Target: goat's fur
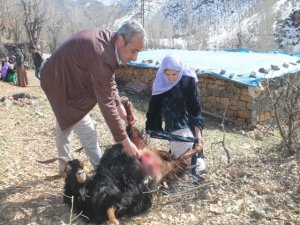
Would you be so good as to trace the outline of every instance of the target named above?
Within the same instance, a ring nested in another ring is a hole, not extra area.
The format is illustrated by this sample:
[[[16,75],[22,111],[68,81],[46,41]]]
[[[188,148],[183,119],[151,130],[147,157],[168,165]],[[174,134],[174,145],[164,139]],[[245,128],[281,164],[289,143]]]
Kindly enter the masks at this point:
[[[66,174],[64,192],[64,202],[73,207],[75,211],[89,218],[89,222],[102,223],[110,219],[110,224],[118,224],[115,217],[132,216],[140,214],[148,210],[152,204],[152,195],[149,191],[149,187],[156,188],[155,186],[163,181],[172,182],[176,181],[185,171],[188,164],[187,159],[198,152],[198,150],[190,150],[177,159],[169,153],[162,151],[148,149],[143,141],[141,133],[134,126],[134,118],[132,112],[131,103],[126,98],[123,103],[127,112],[128,120],[127,133],[134,144],[141,150],[141,154],[152,159],[153,165],[149,164],[147,168],[154,171],[154,164],[156,167],[158,173],[146,173],[145,166],[142,155],[139,160],[131,158],[123,151],[121,143],[114,145],[110,148],[106,149],[95,172],[89,176],[82,163],[75,159],[66,163]],[[53,160],[48,160],[44,162],[53,162]],[[153,179],[148,179],[151,174]]]
[[[122,149],[122,145],[118,144],[106,150],[94,175],[88,176],[84,183],[78,183],[76,176],[77,171],[82,169],[78,160],[73,160],[68,163],[72,169],[67,172],[67,177],[65,180],[64,202],[71,206],[72,203],[71,198],[73,195],[73,207],[77,213],[81,213],[89,218],[91,222],[102,223],[108,219],[107,211],[112,207],[116,208],[116,217],[127,216],[133,216],[144,212],[151,207],[151,194],[142,193],[148,189],[146,189],[145,180],[147,176],[143,171],[137,161],[127,155]]]

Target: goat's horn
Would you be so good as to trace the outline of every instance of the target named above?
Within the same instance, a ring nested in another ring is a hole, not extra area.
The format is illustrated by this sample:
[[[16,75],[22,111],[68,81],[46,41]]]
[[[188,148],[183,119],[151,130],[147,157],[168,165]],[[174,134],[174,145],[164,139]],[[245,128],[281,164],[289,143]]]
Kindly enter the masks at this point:
[[[132,104],[127,97],[123,97],[121,101],[126,111],[127,115],[127,119],[129,124],[133,124],[134,122],[133,110],[132,109]]]
[[[178,158],[182,159],[186,159],[191,157],[201,151],[197,148],[198,149],[194,148],[196,149],[191,149],[187,151]]]
[[[65,157],[58,157],[51,159],[42,161],[38,160],[35,160],[39,163],[46,164],[52,163],[58,160],[60,160],[65,163],[68,163],[69,159]]]

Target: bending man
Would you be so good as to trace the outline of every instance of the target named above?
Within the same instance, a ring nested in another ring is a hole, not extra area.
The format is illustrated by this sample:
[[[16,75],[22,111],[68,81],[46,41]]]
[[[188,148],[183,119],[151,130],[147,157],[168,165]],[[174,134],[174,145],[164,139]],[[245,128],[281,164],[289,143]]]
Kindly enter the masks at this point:
[[[127,21],[114,33],[106,29],[90,29],[79,32],[73,35],[64,42],[52,55],[43,66],[41,70],[41,86],[48,98],[57,120],[56,129],[56,136],[58,156],[65,156],[72,158],[70,154],[70,135],[73,130],[77,134],[94,168],[97,166],[102,154],[98,144],[95,126],[88,113],[97,103],[112,134],[115,141],[123,144],[124,151],[129,155],[133,157],[138,157],[139,153],[137,148],[129,139],[122,123],[121,118],[126,121],[126,112],[120,101],[115,80],[115,71],[120,64],[125,64],[129,61],[136,60],[138,53],[144,46],[146,39],[146,33],[140,24],[135,21]]]

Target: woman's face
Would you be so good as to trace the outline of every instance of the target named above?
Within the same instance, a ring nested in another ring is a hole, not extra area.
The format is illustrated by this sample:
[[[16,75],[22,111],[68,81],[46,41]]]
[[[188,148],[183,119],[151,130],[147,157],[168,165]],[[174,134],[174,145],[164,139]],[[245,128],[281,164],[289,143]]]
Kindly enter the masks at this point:
[[[174,83],[177,79],[179,75],[179,71],[167,69],[164,71],[164,74],[166,78],[170,84]]]

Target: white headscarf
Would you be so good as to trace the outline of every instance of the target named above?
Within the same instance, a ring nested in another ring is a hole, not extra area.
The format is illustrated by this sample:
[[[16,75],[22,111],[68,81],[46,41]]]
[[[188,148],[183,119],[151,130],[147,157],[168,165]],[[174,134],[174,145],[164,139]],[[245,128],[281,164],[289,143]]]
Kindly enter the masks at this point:
[[[156,77],[153,83],[152,91],[152,95],[158,95],[167,91],[174,87],[177,83],[181,80],[182,76],[186,76],[193,77],[197,83],[198,79],[197,76],[195,72],[189,68],[183,65],[181,59],[178,55],[172,54],[167,55],[163,58],[161,65],[156,74]],[[164,74],[165,69],[174,70],[179,71],[179,75],[177,79],[174,83],[170,83],[167,79]]]

